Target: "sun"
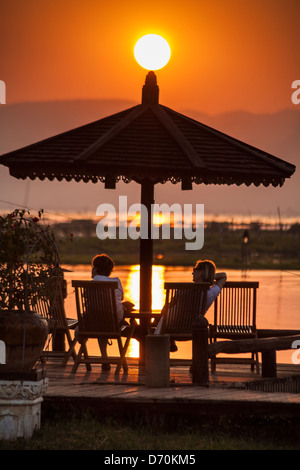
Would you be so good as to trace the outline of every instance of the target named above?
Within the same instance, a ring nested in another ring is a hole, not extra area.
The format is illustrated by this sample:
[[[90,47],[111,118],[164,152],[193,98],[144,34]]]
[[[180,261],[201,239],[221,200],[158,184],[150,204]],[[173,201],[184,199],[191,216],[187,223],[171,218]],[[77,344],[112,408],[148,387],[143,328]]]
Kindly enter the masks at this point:
[[[151,71],[160,69],[165,66],[168,62],[170,58],[171,54],[171,50],[169,45],[167,41],[161,36],[154,34],[147,34],[139,39],[136,44],[134,48],[134,54],[135,58],[139,64],[144,68]]]

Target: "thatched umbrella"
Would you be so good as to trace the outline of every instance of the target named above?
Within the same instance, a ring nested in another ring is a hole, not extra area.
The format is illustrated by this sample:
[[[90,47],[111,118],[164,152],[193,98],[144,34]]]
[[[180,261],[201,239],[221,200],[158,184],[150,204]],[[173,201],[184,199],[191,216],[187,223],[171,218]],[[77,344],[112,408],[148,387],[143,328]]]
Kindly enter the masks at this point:
[[[101,182],[108,188],[115,188],[116,183],[121,180],[127,183],[133,180],[141,185],[141,201],[148,209],[148,230],[150,231],[151,205],[154,201],[154,184],[170,181],[181,183],[183,189],[192,189],[192,184],[261,185],[282,186],[286,178],[291,177],[295,170],[295,166],[216,130],[164,106],[159,103],[159,90],[154,72],[148,72],[142,92],[142,103],[118,113],[17,150],[0,157],[0,163],[8,167],[12,176],[21,179],[30,178],[67,180]],[[152,239],[149,232],[148,239],[140,238],[140,311],[151,311],[151,286],[153,255]]]

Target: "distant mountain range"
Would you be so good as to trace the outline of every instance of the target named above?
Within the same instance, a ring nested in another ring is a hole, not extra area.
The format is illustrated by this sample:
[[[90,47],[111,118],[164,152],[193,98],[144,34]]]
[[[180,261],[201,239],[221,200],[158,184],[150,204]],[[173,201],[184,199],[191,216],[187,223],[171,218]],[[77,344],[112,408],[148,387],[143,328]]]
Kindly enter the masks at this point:
[[[0,154],[5,153],[76,127],[80,126],[131,107],[139,103],[117,100],[77,100],[72,101],[34,102],[0,105]],[[285,110],[272,114],[253,114],[242,111],[235,111],[213,116],[195,110],[179,109],[175,110],[203,123],[268,152],[300,167],[300,109]],[[241,197],[237,198],[233,189],[216,187],[199,187],[194,194],[198,201],[201,194],[208,210],[217,213],[225,212],[232,213],[236,212],[269,214],[277,211],[277,206],[283,209],[285,215],[300,215],[299,201],[300,191],[300,178],[296,168],[296,173],[281,189],[275,188],[278,192],[274,193],[274,188],[264,193],[258,188],[241,188]],[[76,201],[77,183],[67,185],[68,192],[63,205],[61,195],[55,200],[54,184],[60,185],[58,191],[66,195],[66,186],[62,189],[62,183],[33,182],[26,202],[33,207],[42,202],[49,210],[52,203],[53,209],[74,210],[80,206],[80,210],[91,208],[91,202],[97,193],[89,189],[82,191],[80,201]],[[2,201],[15,202],[22,205],[26,191],[26,182],[20,182],[9,176],[6,168],[0,167],[0,209],[6,205]],[[51,204],[46,194],[51,185]],[[163,188],[157,192],[163,195]],[[94,200],[92,210],[96,208]],[[73,207],[69,207],[73,200]],[[243,205],[240,199],[244,199]]]

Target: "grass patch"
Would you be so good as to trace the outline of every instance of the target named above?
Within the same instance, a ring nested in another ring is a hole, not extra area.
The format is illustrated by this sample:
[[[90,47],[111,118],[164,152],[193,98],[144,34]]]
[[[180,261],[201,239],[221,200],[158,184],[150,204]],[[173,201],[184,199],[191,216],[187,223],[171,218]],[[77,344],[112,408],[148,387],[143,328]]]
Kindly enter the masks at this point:
[[[300,449],[299,438],[299,426],[298,419],[293,420],[278,418],[267,418],[261,419],[254,417],[234,419],[223,417],[217,420],[196,425],[183,424],[176,430],[159,428],[148,425],[142,426],[121,423],[114,420],[107,420],[103,421],[89,415],[81,416],[74,416],[62,418],[49,417],[43,420],[41,429],[36,431],[31,439],[19,439],[12,441],[0,441],[0,450],[101,450],[105,451],[122,450],[150,451],[157,450],[183,451],[192,450],[296,450]]]

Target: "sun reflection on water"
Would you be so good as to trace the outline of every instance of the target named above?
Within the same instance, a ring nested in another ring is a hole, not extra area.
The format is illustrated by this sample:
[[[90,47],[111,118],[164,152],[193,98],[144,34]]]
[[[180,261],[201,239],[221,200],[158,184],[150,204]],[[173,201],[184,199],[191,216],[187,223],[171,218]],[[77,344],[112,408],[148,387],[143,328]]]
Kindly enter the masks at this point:
[[[164,302],[164,278],[165,266],[153,266],[152,271],[152,310],[160,311],[162,309]],[[128,275],[127,281],[124,287],[124,298],[134,303],[136,311],[139,309],[139,294],[140,288],[139,284],[140,280],[140,265],[135,265],[130,267],[130,271]],[[136,340],[132,340],[129,345],[128,354],[129,357],[139,357],[139,344]]]
[[[153,266],[152,275],[152,310],[159,310],[163,307],[164,301],[164,278],[165,266]],[[129,272],[126,284],[124,287],[124,297],[128,300],[135,304],[135,309],[138,310],[139,308],[139,292],[140,288],[139,284],[140,278],[140,265],[130,266],[130,272]]]

